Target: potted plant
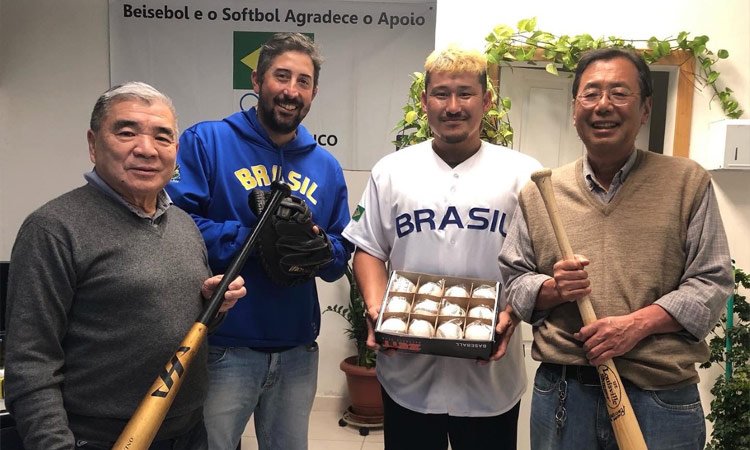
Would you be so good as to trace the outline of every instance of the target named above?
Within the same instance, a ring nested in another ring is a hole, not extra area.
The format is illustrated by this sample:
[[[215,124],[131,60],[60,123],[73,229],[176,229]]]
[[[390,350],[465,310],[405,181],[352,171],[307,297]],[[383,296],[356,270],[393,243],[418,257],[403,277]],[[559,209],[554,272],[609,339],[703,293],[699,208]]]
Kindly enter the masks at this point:
[[[741,269],[734,266],[735,292],[727,301],[727,309],[713,333],[713,336],[709,343],[711,352],[710,360],[700,366],[704,368],[717,364],[724,369],[724,373],[717,378],[711,392],[715,397],[711,403],[711,411],[706,417],[714,423],[711,439],[705,448],[711,450],[722,450],[750,448],[750,304],[745,296],[740,293],[740,287],[750,289],[750,276]]]
[[[348,326],[344,331],[349,338],[355,342],[357,354],[346,358],[341,362],[340,367],[347,377],[347,384],[351,405],[344,414],[339,423],[343,427],[349,424],[360,427],[360,435],[367,435],[370,428],[382,426],[383,418],[383,407],[380,386],[376,376],[375,369],[376,353],[367,347],[368,328],[365,303],[356,283],[351,267],[347,265],[346,274],[350,287],[348,305],[338,305],[328,306],[323,312],[335,312],[348,322]]]

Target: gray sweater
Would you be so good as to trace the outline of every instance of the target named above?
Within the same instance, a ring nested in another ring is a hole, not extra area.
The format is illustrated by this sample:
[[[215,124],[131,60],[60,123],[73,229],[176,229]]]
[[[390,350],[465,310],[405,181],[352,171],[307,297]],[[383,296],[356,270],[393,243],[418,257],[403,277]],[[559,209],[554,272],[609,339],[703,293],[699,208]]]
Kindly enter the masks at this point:
[[[203,241],[191,218],[179,208],[171,207],[154,222],[137,216],[121,203],[90,184],[58,197],[31,214],[22,225],[12,251],[8,290],[6,378],[7,405],[17,422],[27,450],[73,449],[74,437],[97,441],[114,441],[146,392],[200,313],[203,301],[200,292],[202,282],[210,275]],[[205,344],[192,365],[156,439],[168,438],[183,433],[199,419],[207,387]]]

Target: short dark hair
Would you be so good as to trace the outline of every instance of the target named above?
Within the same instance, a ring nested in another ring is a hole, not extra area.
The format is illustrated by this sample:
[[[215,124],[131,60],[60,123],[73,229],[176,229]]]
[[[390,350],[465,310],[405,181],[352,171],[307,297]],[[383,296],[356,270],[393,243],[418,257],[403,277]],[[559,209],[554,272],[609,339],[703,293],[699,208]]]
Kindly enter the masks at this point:
[[[284,32],[282,33],[276,33],[266,42],[261,47],[259,56],[258,65],[256,70],[259,84],[261,83],[266,72],[275,58],[284,53],[291,51],[298,51],[308,55],[311,59],[314,67],[313,82],[313,86],[317,88],[320,70],[323,59],[316,44],[304,34],[293,32]]]
[[[607,48],[591,50],[583,53],[576,68],[575,75],[572,87],[572,94],[574,98],[577,96],[581,77],[586,68],[594,62],[602,60],[606,61],[618,58],[624,58],[631,62],[637,69],[639,78],[639,85],[642,101],[653,95],[653,84],[651,76],[651,72],[646,62],[639,54],[634,51],[626,49],[614,47],[615,48]]]

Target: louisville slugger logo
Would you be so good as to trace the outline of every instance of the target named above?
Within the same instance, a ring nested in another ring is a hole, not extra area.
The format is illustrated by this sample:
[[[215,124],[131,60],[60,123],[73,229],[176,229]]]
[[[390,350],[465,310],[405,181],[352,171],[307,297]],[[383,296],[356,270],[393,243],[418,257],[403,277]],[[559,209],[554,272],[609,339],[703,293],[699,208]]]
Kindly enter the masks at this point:
[[[177,350],[175,354],[159,376],[163,383],[163,386],[154,391],[151,396],[166,398],[169,393],[174,383],[172,376],[175,373],[178,379],[183,375],[185,369],[178,357],[187,354],[191,349],[190,347],[185,347],[181,346]]]
[[[614,410],[620,407],[622,399],[622,387],[618,380],[614,375],[611,369],[606,365],[601,365],[598,367],[600,380],[607,403],[610,410]]]

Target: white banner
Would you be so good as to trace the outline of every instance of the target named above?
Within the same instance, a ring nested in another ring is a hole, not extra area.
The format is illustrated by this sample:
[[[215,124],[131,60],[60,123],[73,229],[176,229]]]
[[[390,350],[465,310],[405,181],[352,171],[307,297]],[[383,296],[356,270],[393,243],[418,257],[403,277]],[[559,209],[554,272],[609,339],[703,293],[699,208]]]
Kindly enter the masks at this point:
[[[436,2],[418,3],[386,3],[355,1],[303,1],[183,0],[137,1],[109,0],[111,81],[113,85],[132,80],[145,81],[172,97],[177,110],[181,129],[203,120],[217,120],[241,109],[247,109],[255,105],[250,78],[260,45],[274,32],[297,31],[310,35],[319,46],[324,59],[320,75],[319,90],[304,124],[323,146],[334,154],[345,169],[369,170],[380,157],[394,150],[395,125],[403,114],[401,108],[406,104],[411,72],[423,71],[423,62],[434,46]]]

